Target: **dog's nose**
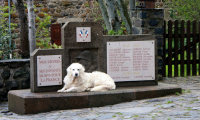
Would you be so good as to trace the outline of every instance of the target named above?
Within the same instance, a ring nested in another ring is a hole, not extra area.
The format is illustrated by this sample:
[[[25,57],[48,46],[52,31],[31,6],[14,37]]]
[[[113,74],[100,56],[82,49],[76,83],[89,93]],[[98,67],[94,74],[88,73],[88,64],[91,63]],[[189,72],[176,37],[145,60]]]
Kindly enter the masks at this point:
[[[78,76],[78,73],[75,73],[75,76]]]

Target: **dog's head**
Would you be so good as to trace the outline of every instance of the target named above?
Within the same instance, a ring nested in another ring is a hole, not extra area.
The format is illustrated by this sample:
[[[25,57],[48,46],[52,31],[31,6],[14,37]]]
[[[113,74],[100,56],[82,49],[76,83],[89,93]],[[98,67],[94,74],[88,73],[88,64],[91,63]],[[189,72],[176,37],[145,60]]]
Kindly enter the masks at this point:
[[[81,74],[82,73],[86,70],[85,69],[81,64],[77,63],[72,63],[67,69],[67,74],[69,74],[73,76],[74,77],[79,77]]]

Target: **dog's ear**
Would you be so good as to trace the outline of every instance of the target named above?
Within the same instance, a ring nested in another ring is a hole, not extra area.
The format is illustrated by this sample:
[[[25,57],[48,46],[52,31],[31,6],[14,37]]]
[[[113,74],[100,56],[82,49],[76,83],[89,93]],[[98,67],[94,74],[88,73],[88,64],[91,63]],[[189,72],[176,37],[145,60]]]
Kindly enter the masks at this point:
[[[67,68],[67,72],[71,71],[71,65]]]
[[[80,72],[85,72],[85,69],[82,64],[80,70],[82,71]]]

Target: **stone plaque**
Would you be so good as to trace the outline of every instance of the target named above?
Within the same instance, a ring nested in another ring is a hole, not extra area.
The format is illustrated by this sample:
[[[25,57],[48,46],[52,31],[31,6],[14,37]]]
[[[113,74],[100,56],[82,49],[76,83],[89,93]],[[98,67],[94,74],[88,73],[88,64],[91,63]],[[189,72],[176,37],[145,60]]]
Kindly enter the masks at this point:
[[[107,72],[116,82],[119,81],[136,81],[151,80],[155,80],[155,43],[154,39],[149,41],[127,41],[111,42],[107,42]]]
[[[76,42],[91,42],[91,27],[76,27]]]
[[[62,85],[62,56],[60,55],[48,55],[44,56],[37,56],[37,85],[38,87],[47,86]]]

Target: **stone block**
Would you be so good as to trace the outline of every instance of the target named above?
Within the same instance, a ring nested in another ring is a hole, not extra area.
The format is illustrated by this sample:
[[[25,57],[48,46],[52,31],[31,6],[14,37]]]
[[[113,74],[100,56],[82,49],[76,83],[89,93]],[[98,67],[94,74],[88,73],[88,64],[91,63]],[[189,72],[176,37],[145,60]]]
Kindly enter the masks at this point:
[[[30,88],[30,78],[26,79],[21,81],[21,89],[26,89]]]
[[[59,18],[58,17],[57,22],[60,23],[73,22],[83,22],[83,19],[81,18]]]
[[[21,78],[30,78],[30,75],[29,70],[27,70],[23,68],[22,68],[18,70],[14,73],[13,77],[14,79]]]
[[[50,11],[51,15],[52,14],[55,12],[55,9],[51,8]]]
[[[148,18],[147,17],[147,12],[140,12],[139,14],[139,18],[144,19]]]
[[[161,48],[157,50],[158,52],[158,56],[163,56],[163,48]]]
[[[19,84],[20,85],[18,81],[10,80],[12,81],[7,81],[6,83],[6,87],[7,91],[11,90],[15,90],[19,88]]]
[[[155,32],[154,30],[155,35],[163,35],[164,33],[164,28],[155,28]]]
[[[57,7],[57,5],[56,4],[51,2],[51,3],[48,4],[48,7],[51,8]]]
[[[163,36],[157,36],[155,37],[157,40],[157,46],[163,46]]]
[[[0,88],[3,88],[4,87],[4,83],[3,80],[0,79]]]
[[[68,93],[58,93],[54,92],[38,93],[31,93],[29,89],[25,90],[18,90],[10,91],[8,94],[8,110],[15,113],[20,114],[34,114],[43,112],[47,112],[55,110],[60,110],[75,109],[86,108],[99,107],[107,105],[111,105],[124,102],[130,102],[130,101],[143,99],[150,98],[160,97],[168,95],[173,94],[176,92],[180,92],[183,90],[179,87],[180,86],[161,83],[157,86],[153,85],[148,86],[132,87],[119,87],[115,90],[102,92],[90,92]]]
[[[162,69],[158,69],[158,74],[161,74],[162,76]]]
[[[164,17],[164,9],[155,9],[151,11],[150,14],[150,18],[153,19],[162,19],[163,21]]]
[[[41,11],[47,13],[48,13],[49,9],[47,8],[42,8]]]
[[[157,61],[158,66],[163,66],[163,60],[162,59],[158,59],[158,63]]]
[[[144,27],[145,21],[144,21],[140,19],[136,19],[135,22],[135,26],[138,27]]]
[[[132,41],[142,41],[155,40],[155,61],[152,62],[155,62],[155,74],[157,74],[157,47],[156,45],[157,43],[154,36],[152,35],[130,35],[128,36],[103,36],[104,46],[104,48],[107,48],[107,43],[110,42],[117,42],[121,41],[129,43],[127,42]],[[120,82],[116,82],[116,86],[119,87],[135,86],[148,85],[157,85],[157,78],[156,76],[158,75],[155,75],[155,80],[148,80],[138,81],[140,80],[134,81],[136,80],[132,81]],[[107,53],[105,49],[104,54],[104,58],[106,58],[104,62],[104,65],[105,71],[108,71],[107,66],[108,59],[107,57]],[[130,46],[131,48],[131,45]]]
[[[9,79],[10,77],[10,69],[4,69],[4,70],[1,74],[2,78],[5,80]]]
[[[158,25],[158,21],[156,20],[149,20],[149,25],[152,26],[157,26]]]
[[[46,86],[40,87],[39,88],[37,84],[38,80],[37,82],[38,78],[37,75],[38,75],[37,70],[37,56],[52,55],[61,55],[62,57],[62,77],[61,77],[63,81],[65,74],[66,76],[66,69],[67,67],[65,62],[63,62],[67,60],[66,56],[63,54],[67,52],[66,51],[62,49],[37,49],[31,54],[30,59],[30,66],[32,69],[30,72],[31,78],[30,76],[31,82],[31,92],[43,92],[56,91],[62,88],[62,85]]]
[[[141,29],[140,33],[143,34],[152,34],[152,31],[149,29]]]
[[[155,11],[154,14],[155,15],[164,17],[164,11]]]
[[[132,27],[132,34],[139,34],[139,29],[136,27]]]
[[[137,13],[139,12],[136,11],[132,11],[131,13],[132,17],[137,17]]]

